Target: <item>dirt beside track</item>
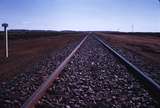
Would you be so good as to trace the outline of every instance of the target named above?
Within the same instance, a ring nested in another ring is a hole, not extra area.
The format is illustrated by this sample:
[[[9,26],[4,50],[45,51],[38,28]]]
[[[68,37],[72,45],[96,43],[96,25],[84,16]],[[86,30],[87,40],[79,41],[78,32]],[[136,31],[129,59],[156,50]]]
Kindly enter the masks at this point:
[[[34,63],[39,61],[42,56],[49,53],[49,52],[53,52],[59,49],[61,49],[68,45],[69,44],[79,40],[83,38],[83,34],[77,33],[79,34],[67,34],[56,36],[44,37],[27,39],[23,39],[9,40],[9,57],[7,60],[5,57],[5,45],[4,40],[0,40],[0,81],[6,81],[11,79],[20,73],[24,72],[24,70],[28,67],[32,66]]]

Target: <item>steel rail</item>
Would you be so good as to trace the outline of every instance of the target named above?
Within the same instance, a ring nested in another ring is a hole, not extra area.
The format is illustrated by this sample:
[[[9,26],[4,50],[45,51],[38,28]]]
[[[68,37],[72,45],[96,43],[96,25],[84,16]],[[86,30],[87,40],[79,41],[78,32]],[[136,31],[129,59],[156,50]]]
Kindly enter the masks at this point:
[[[138,78],[142,80],[145,85],[150,89],[152,94],[156,96],[155,98],[160,99],[160,85],[153,80],[153,79],[149,77],[143,72],[130,62],[118,53],[112,48],[103,41],[97,36],[94,35],[94,38],[99,41],[102,45],[108,49],[116,56],[130,69],[132,70],[133,74],[137,76]]]
[[[46,91],[53,83],[64,68],[68,62],[69,62],[72,57],[81,46],[87,38],[89,35],[89,33],[76,47],[66,59],[65,57],[65,59],[56,69],[49,77],[45,82],[41,84],[37,90],[28,98],[22,106],[21,108],[34,108],[37,103],[39,100],[40,99],[42,98],[42,95],[43,97]]]

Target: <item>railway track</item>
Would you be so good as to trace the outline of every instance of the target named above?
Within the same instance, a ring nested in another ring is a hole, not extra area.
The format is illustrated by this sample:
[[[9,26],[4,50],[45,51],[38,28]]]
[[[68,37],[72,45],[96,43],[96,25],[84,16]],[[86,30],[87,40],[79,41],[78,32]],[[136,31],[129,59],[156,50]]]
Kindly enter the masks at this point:
[[[144,48],[148,49],[149,52],[149,49],[151,50],[153,49],[147,48],[140,45],[136,47],[133,45],[129,44],[129,45],[124,43],[127,43],[127,41],[121,44],[123,44],[122,46],[117,44],[109,40],[108,40],[110,36],[111,35],[106,35],[106,37],[100,34],[97,34],[96,32],[97,37],[98,36],[106,43],[122,56],[133,64],[139,69],[144,72],[145,72],[145,74],[151,78],[157,83],[160,85],[160,74],[159,72],[160,68],[159,63],[154,61],[154,60],[151,59],[154,58],[158,57],[159,56],[152,57],[154,56],[149,57],[145,55],[146,54],[151,54],[148,52],[148,53],[146,52],[144,55],[140,53],[146,49]],[[137,48],[140,48],[141,49],[139,52]],[[154,52],[153,50],[153,53],[157,51],[155,50]],[[119,42],[121,40],[120,38]],[[115,39],[116,41],[116,36]],[[118,36],[117,39],[119,38]],[[140,43],[141,44],[144,42]],[[131,38],[130,36],[129,38]],[[126,38],[127,40],[127,37]],[[158,48],[157,50],[158,51]]]
[[[155,96],[159,96],[160,96],[160,85],[153,80],[153,79],[149,77],[145,74],[144,73],[146,72],[143,72],[130,62],[122,56],[109,46],[103,41],[99,38],[96,36],[94,37],[108,49],[117,57],[132,71],[138,78],[139,76],[139,80],[140,78],[147,87],[148,85],[148,89],[150,89]],[[160,98],[160,97],[157,97],[159,98]]]
[[[154,96],[160,97],[160,92],[159,85],[150,78],[146,76],[137,68],[122,57],[97,37],[86,36],[80,43],[72,52],[59,66],[51,75],[33,94],[23,105],[22,108],[43,107],[65,107],[69,108],[74,107],[99,107],[97,106],[104,107],[120,107],[124,106],[129,107],[154,107],[158,105],[158,101],[152,98],[150,94],[145,89],[140,86],[139,80],[134,79],[136,78],[129,74],[130,71],[134,72],[139,79],[147,85],[147,89],[153,93],[154,91]],[[117,56],[119,60],[113,56],[113,54]]]

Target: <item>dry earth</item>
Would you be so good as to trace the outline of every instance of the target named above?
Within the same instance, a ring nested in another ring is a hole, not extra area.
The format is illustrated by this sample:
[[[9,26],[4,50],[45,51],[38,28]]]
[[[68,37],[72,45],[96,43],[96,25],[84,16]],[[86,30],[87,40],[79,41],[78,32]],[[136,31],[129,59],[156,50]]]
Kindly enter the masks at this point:
[[[49,53],[50,52],[57,51],[55,50],[61,49],[68,45],[70,43],[77,41],[82,38],[83,38],[82,34],[79,33],[75,34],[70,34],[55,36],[45,37],[25,39],[18,39],[10,40],[9,43],[9,57],[7,60],[5,57],[5,45],[4,40],[0,40],[0,81],[4,81],[12,79],[12,78],[20,73],[21,73],[28,67],[32,65],[40,59],[41,57],[42,56]]]

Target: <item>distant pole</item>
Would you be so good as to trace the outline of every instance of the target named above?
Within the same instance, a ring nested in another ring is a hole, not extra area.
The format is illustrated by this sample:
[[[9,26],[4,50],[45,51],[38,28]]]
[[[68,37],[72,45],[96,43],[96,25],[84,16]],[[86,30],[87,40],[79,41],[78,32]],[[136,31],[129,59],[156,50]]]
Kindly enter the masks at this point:
[[[132,23],[131,30],[133,33],[134,31],[134,25]]]
[[[9,55],[8,52],[8,33],[7,29],[8,25],[7,23],[3,23],[2,26],[3,28],[4,26],[4,30],[6,38],[5,37],[6,43],[6,57],[7,59]]]

